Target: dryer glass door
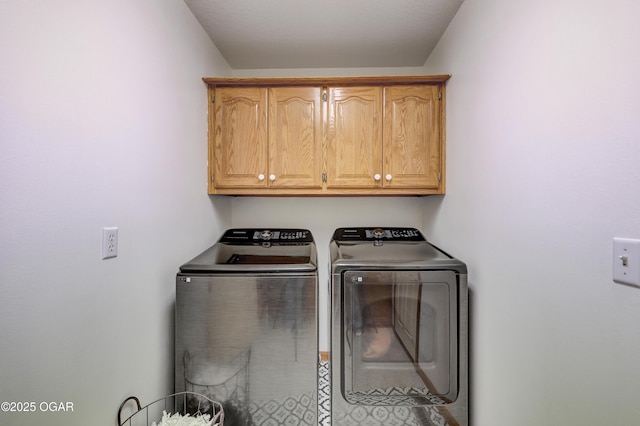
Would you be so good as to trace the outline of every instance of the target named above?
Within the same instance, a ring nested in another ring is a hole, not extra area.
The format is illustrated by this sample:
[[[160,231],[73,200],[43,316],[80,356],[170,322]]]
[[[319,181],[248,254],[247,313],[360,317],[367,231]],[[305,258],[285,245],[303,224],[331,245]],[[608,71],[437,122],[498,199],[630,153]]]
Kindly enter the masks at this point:
[[[457,395],[457,275],[451,271],[346,271],[343,275],[342,361],[343,373],[342,392],[346,400],[353,404],[378,405],[409,405],[446,403],[455,400]]]

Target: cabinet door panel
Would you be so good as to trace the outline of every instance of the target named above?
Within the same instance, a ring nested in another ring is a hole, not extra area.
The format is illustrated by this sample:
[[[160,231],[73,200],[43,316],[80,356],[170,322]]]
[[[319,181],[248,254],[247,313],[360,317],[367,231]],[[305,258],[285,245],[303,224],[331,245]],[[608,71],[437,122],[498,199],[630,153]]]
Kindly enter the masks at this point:
[[[266,125],[267,103],[267,88],[217,88],[215,92],[214,113],[214,137],[213,168],[214,180],[213,185],[217,188],[233,187],[240,188],[261,188],[266,187],[268,179],[260,179],[259,175],[267,176],[267,129]]]
[[[329,93],[329,109],[327,160],[327,169],[328,173],[327,188],[381,188],[381,180],[375,180],[374,175],[382,173],[382,134],[381,127],[382,105],[382,89],[378,87],[345,87],[343,88],[330,88]]]
[[[383,144],[385,176],[392,175],[390,180],[384,179],[384,188],[438,188],[440,183],[439,176],[441,172],[440,107],[438,99],[438,86],[434,85],[424,86],[391,86],[385,88],[385,105],[384,140]]]
[[[268,123],[269,131],[269,174],[274,176],[275,180],[269,182],[269,186],[275,188],[322,188],[322,118],[321,91],[320,87],[279,87],[269,89],[268,95],[269,111]]]

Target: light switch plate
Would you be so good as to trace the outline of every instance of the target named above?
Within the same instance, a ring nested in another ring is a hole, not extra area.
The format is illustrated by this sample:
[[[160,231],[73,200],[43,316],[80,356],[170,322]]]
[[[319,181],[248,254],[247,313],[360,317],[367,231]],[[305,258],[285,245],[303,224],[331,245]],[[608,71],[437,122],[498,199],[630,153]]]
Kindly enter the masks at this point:
[[[640,240],[636,239],[620,238],[614,238],[613,243],[613,279],[615,282],[632,285],[640,287]]]

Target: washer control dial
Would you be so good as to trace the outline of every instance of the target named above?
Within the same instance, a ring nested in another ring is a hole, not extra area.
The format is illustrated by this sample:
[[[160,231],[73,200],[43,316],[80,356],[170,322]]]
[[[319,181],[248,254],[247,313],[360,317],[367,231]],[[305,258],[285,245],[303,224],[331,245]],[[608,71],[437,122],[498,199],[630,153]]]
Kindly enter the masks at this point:
[[[373,230],[373,237],[379,239],[379,238],[383,238],[385,235],[385,230],[381,228],[377,228]]]
[[[261,239],[265,240],[269,240],[272,238],[273,234],[270,230],[262,230],[259,235]]]

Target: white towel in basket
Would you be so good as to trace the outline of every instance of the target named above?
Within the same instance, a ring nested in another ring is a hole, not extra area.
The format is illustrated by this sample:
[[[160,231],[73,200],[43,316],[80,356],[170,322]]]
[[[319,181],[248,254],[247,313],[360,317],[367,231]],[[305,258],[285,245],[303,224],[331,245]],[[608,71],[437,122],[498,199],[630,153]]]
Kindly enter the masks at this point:
[[[184,416],[179,413],[170,414],[163,410],[163,415],[161,420],[159,423],[153,422],[151,426],[220,426],[220,423],[211,423],[211,418],[210,414],[198,415],[194,417],[189,415],[184,415]]]

